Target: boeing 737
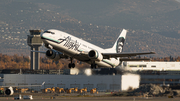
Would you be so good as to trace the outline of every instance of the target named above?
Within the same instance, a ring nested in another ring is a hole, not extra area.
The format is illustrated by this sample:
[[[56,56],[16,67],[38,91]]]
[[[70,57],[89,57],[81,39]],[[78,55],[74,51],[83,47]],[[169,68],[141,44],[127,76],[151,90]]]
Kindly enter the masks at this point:
[[[75,65],[72,60],[74,59],[91,64],[91,68],[102,67],[109,67],[114,68],[120,64],[123,61],[147,60],[145,59],[133,59],[129,58],[130,57],[139,55],[154,54],[156,53],[154,52],[150,52],[130,53],[121,53],[123,49],[124,44],[126,37],[127,30],[123,29],[121,33],[115,42],[112,48],[104,49],[97,46],[88,42],[78,38],[65,32],[53,29],[51,29],[41,33],[41,38],[46,48],[48,48],[49,49],[45,52],[41,52],[41,53],[45,53],[48,58],[55,60],[55,61],[63,58],[68,59],[69,57],[71,61],[68,66],[69,68],[73,68],[76,66]],[[125,57],[129,57],[127,58],[123,58]],[[33,51],[36,52],[38,51]]]

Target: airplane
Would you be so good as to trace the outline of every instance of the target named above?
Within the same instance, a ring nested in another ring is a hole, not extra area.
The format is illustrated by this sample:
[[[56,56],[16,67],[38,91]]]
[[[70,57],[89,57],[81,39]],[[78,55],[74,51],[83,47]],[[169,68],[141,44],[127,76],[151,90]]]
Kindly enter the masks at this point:
[[[70,58],[70,62],[71,61],[68,65],[69,68],[74,68],[75,66],[74,62],[73,64],[73,59],[77,59],[77,60],[91,64],[91,68],[103,67],[107,67],[114,68],[122,63],[122,61],[127,61],[148,60],[150,59],[133,59],[129,57],[140,55],[153,54],[155,54],[155,52],[149,52],[129,53],[122,53],[123,48],[126,37],[127,30],[123,29],[119,36],[115,42],[112,48],[104,49],[97,46],[81,39],[62,31],[54,29],[50,29],[45,31],[40,35],[45,47],[49,49],[45,52],[39,51],[34,51],[32,50],[30,51],[42,53],[46,54],[47,57],[56,61],[60,59],[66,59]],[[123,58],[126,57],[128,58]]]
[[[0,88],[8,88],[5,90],[5,94],[8,95],[13,95],[14,93],[13,87],[36,87],[40,86],[40,87],[44,85],[46,83],[44,82],[40,85],[26,85],[12,86],[0,86]]]

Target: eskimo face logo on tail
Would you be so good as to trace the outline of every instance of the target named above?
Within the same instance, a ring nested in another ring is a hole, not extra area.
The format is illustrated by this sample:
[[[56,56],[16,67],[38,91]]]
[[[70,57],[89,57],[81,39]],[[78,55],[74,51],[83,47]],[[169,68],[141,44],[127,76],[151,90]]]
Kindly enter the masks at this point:
[[[120,37],[117,42],[116,51],[117,53],[121,53],[123,49],[125,39],[122,37]]]

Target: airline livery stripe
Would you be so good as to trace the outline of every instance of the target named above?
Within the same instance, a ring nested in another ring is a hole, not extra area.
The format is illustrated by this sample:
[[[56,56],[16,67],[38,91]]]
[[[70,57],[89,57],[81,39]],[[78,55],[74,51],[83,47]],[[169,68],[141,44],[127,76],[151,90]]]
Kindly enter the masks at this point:
[[[124,37],[120,37],[118,38],[123,38],[126,39]]]
[[[58,43],[60,43],[60,41],[58,40],[56,40],[49,38],[43,36],[43,37],[40,38],[45,39]]]
[[[116,66],[115,65],[109,62],[104,59],[102,61],[112,66]]]
[[[46,39],[50,41],[57,42],[55,43],[60,43],[60,41],[58,40],[56,40],[49,38],[42,36],[44,37],[41,36],[42,39]],[[104,62],[112,66],[116,66],[114,64],[110,63],[110,62],[105,60],[104,58],[102,61],[103,62]],[[82,51],[81,48],[80,51]]]

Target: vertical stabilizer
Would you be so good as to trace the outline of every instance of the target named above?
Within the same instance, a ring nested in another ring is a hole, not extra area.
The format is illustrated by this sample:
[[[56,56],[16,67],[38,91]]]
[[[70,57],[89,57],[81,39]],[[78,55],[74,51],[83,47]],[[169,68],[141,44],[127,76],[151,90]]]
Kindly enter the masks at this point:
[[[126,36],[127,30],[123,29],[119,36],[114,44],[112,48],[108,49],[107,50],[114,53],[121,53],[123,49],[124,44]]]

